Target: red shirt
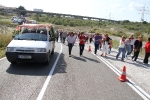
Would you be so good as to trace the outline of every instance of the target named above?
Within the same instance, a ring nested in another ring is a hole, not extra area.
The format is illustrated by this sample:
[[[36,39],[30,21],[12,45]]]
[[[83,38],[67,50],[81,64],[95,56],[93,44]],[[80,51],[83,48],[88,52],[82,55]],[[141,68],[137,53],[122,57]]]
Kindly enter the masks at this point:
[[[84,35],[79,37],[79,42],[80,40],[79,44],[85,44],[86,37]]]
[[[147,42],[145,45],[145,51],[148,53],[150,53],[150,42]]]

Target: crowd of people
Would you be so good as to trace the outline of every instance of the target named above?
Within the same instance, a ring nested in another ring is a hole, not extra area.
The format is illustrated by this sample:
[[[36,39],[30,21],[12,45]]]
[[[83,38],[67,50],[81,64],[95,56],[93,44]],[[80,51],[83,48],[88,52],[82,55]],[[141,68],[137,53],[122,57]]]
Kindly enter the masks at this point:
[[[109,37],[108,34],[102,34],[98,33],[92,34],[86,34],[83,32],[76,33],[74,32],[68,32],[68,33],[65,31],[56,31],[57,36],[56,41],[58,41],[59,36],[60,38],[60,40],[63,44],[67,40],[69,51],[69,57],[71,57],[71,54],[72,48],[74,45],[77,39],[78,39],[79,43],[79,54],[82,58],[84,49],[85,46],[85,43],[93,43],[94,45],[94,54],[97,54],[97,50],[101,50],[102,51],[101,56],[107,57],[108,56],[106,55],[111,53],[111,49],[113,46],[112,38]],[[132,35],[128,37],[122,36],[122,37],[119,42],[118,52],[116,56],[116,59],[118,59],[121,53],[121,61],[124,61],[124,59],[130,59],[134,62],[136,62],[140,52],[142,51],[143,44],[142,40],[142,36],[138,36],[138,37],[136,40],[133,35]],[[148,39],[144,46],[145,50],[145,56],[143,62],[144,64],[148,64],[148,60],[150,55],[150,37],[148,37]]]

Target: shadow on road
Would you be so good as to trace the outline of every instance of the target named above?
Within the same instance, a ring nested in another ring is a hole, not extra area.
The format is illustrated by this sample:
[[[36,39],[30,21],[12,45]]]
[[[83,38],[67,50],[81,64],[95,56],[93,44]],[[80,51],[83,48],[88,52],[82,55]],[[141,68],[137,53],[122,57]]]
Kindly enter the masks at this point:
[[[85,56],[82,57],[84,58],[91,61],[98,63],[101,63],[99,61]]]
[[[66,56],[62,53],[60,57],[56,67],[53,73],[53,75],[59,73],[66,73],[66,70],[67,64],[64,57]]]
[[[134,62],[130,60],[132,59],[125,61],[123,62],[125,63],[126,63],[134,65],[137,67],[142,67],[148,69],[150,69],[150,65],[148,64],[143,64],[142,62],[138,61]],[[114,55],[110,55],[105,58],[108,59],[115,61],[119,61],[122,62],[121,60],[121,56],[120,58],[119,56],[117,60]],[[110,56],[110,57],[109,58],[109,56]],[[140,60],[140,59],[139,58],[139,60]]]
[[[88,62],[84,59],[83,58],[83,57],[72,56],[72,58],[76,59],[77,60],[83,61],[84,62]]]
[[[50,59],[51,60],[49,65],[45,65],[41,63],[18,63],[14,65],[12,64],[10,64],[9,68],[5,71],[10,74],[21,75],[37,76],[47,76],[49,73],[54,64],[56,59],[57,59],[58,53],[56,52],[55,51],[54,55],[51,56]],[[58,69],[60,70],[57,70],[57,72],[58,73],[65,73],[66,66],[59,66],[63,61],[63,64],[65,64],[64,59],[64,54],[61,54],[59,59],[58,62],[60,62],[56,64],[56,66],[55,70]],[[55,74],[56,72],[54,73],[52,74]]]

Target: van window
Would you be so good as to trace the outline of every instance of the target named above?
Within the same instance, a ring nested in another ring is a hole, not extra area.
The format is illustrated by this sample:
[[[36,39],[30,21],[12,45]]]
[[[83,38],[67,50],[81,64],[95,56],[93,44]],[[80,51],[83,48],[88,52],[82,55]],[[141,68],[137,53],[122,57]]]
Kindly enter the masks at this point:
[[[24,34],[19,34],[14,37],[14,40],[30,40],[43,41],[47,41],[47,35],[43,34],[31,33],[22,33]]]

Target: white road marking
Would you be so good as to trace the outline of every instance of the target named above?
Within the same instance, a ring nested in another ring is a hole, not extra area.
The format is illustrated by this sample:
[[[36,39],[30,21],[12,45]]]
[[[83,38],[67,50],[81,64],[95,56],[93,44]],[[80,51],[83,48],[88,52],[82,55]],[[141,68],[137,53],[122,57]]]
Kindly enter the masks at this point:
[[[37,98],[37,100],[42,100],[44,94],[48,85],[53,73],[57,63],[59,59],[62,52],[62,44],[60,42],[61,48],[59,54],[57,57],[57,58],[50,72],[49,71],[49,75],[48,75],[46,80]]]
[[[6,59],[6,57],[4,57],[0,59],[0,61]]]
[[[127,76],[127,78],[129,81],[130,82],[125,82],[136,92],[145,100],[150,100],[150,95],[143,90],[143,89],[138,86],[132,81],[131,82],[131,78],[130,80]],[[119,76],[120,76],[122,72],[118,70],[118,69],[105,59],[104,58],[94,54],[95,53],[91,52],[93,54],[97,57],[104,63],[113,71]],[[87,49],[88,51],[88,48]]]

